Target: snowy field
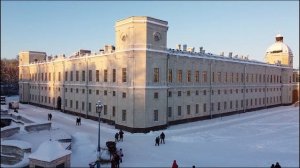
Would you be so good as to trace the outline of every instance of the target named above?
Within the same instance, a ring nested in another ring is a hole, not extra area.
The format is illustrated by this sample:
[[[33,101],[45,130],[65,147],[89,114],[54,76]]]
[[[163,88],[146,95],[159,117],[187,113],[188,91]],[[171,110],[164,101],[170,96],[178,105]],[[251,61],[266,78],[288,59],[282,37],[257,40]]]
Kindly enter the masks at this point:
[[[179,167],[191,167],[194,165],[197,167],[270,167],[271,164],[278,161],[282,167],[299,167],[299,107],[287,106],[279,107],[209,120],[201,121],[173,126],[170,126],[167,130],[163,130],[166,135],[166,143],[159,146],[154,146],[155,137],[159,135],[161,131],[150,132],[146,134],[125,132],[123,142],[118,142],[117,147],[123,149],[124,155],[121,167],[171,167],[173,160],[177,160]],[[52,112],[52,129],[57,130],[63,130],[72,136],[72,144],[71,167],[88,167],[88,163],[96,159],[97,138],[98,130],[98,122],[82,118],[82,126],[76,126],[75,122],[76,116],[69,115],[55,110],[49,110],[26,104],[20,104],[19,114],[20,114],[34,121],[47,121],[47,114]],[[101,122],[101,146],[105,147],[105,142],[109,140],[114,140],[114,134],[118,131],[111,126]],[[31,138],[29,133],[22,132],[9,138],[27,141],[32,144],[32,150],[35,151],[42,140]],[[40,136],[47,139],[51,137],[51,131],[39,131]],[[19,97],[10,97],[7,99],[16,99]],[[102,165],[102,167],[110,167],[110,165]]]

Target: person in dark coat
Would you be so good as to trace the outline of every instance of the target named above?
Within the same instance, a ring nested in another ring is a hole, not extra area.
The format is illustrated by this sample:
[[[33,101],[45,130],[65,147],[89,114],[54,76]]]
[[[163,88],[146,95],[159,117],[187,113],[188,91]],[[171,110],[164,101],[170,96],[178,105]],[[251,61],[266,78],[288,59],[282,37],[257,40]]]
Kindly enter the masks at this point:
[[[155,142],[155,146],[159,146],[159,137],[156,137]]]
[[[79,118],[76,118],[76,125],[79,125]]]
[[[52,114],[50,112],[49,117],[50,122],[52,119]]]
[[[48,113],[48,122],[50,119],[50,113]]]
[[[120,141],[123,141],[123,137],[124,133],[122,130],[119,131]]]
[[[271,168],[275,168],[275,165],[273,164],[272,163]]]
[[[165,140],[165,134],[162,132],[160,135],[160,141],[161,139],[160,143],[163,144],[161,143],[165,144],[164,138]]]
[[[281,168],[280,164],[277,162],[276,161],[275,168]]]
[[[81,125],[81,117],[79,117],[78,120],[78,125]]]
[[[178,166],[176,162],[176,160],[174,160],[172,166],[172,168],[178,168]]]
[[[115,135],[115,142],[118,142],[119,140],[119,134],[117,132]]]
[[[114,153],[113,158],[114,161],[116,166],[114,167],[119,168],[120,160],[120,158],[118,154],[116,153]]]
[[[122,157],[124,156],[123,153],[122,148],[119,149],[121,150],[117,150],[117,153],[119,157],[120,163],[122,163]]]

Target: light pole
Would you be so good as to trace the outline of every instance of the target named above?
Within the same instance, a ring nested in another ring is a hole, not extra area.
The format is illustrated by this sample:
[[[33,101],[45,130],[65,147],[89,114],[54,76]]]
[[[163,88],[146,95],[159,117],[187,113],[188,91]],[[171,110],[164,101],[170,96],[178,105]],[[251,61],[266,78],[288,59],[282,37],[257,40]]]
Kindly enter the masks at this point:
[[[98,102],[96,104],[96,111],[99,115],[98,120],[99,127],[98,128],[98,140],[97,155],[97,168],[100,168],[100,119],[101,113],[103,106],[103,105],[99,99]]]

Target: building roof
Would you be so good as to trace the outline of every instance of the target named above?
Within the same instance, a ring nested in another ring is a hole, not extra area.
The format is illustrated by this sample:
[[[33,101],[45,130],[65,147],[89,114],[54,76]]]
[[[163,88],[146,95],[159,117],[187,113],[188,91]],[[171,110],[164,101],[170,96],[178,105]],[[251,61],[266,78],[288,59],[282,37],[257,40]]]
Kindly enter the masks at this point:
[[[276,42],[269,47],[268,47],[266,51],[267,55],[269,53],[291,53],[292,55],[292,51],[289,47],[289,46],[282,42],[278,41]]]
[[[51,141],[46,141],[42,143],[36,151],[30,155],[29,156],[30,159],[34,159],[39,160],[50,162],[64,156],[73,153],[69,150],[67,150],[63,148],[61,144],[57,141],[49,140]]]

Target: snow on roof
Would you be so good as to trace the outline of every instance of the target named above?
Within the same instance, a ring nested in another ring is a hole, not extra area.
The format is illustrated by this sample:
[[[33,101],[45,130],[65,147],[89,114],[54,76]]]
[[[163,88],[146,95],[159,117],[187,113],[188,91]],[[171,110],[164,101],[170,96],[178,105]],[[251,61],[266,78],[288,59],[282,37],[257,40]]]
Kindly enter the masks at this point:
[[[64,156],[73,153],[69,150],[65,150],[62,146],[58,141],[44,141],[35,152],[30,155],[29,156],[30,159],[34,159],[39,160],[50,162]]]
[[[32,148],[31,144],[27,142],[18,140],[3,140],[2,142],[1,140],[1,145],[14,146],[15,146],[22,149],[27,149]]]
[[[269,47],[268,48],[266,51],[266,53],[271,53],[275,51],[284,53],[292,53],[291,48],[290,50],[289,46],[288,46],[284,43],[279,41],[277,42],[276,42]]]
[[[277,34],[276,37],[284,37],[280,34]]]

